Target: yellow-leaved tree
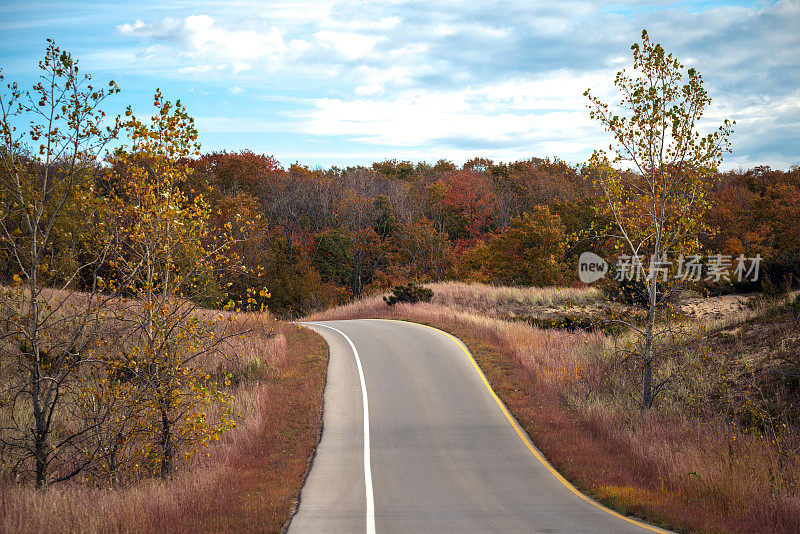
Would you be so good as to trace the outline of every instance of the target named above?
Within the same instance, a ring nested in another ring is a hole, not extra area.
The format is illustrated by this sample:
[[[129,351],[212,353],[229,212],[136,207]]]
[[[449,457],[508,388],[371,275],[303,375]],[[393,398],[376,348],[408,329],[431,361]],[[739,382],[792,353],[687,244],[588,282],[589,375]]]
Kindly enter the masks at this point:
[[[128,441],[128,447],[121,447],[113,464],[139,465],[164,478],[171,475],[179,458],[188,461],[199,448],[215,440],[234,425],[229,399],[208,369],[221,345],[229,338],[243,333],[229,329],[232,319],[228,312],[216,313],[200,310],[197,304],[221,295],[214,272],[214,264],[236,264],[236,268],[244,269],[229,253],[233,242],[229,228],[217,235],[210,235],[208,221],[210,209],[202,196],[191,191],[188,180],[192,171],[187,159],[198,153],[197,133],[193,121],[179,101],[171,104],[157,91],[154,98],[155,113],[149,121],[138,120],[128,107],[123,128],[131,143],[129,147],[118,149],[111,159],[105,186],[109,192],[109,216],[104,227],[115,247],[110,259],[109,285],[125,283],[123,290],[128,298],[115,311],[117,318],[128,325],[126,344],[110,371],[112,378],[136,385],[128,390],[142,399],[145,406],[136,412],[138,432],[129,427],[117,435],[115,443]],[[230,302],[226,307],[241,309],[248,304]],[[143,446],[135,436],[150,436]],[[131,455],[139,457],[140,462],[130,462]]]
[[[103,366],[98,341],[107,325],[100,313],[116,295],[104,291],[95,283],[109,251],[108,243],[89,229],[98,223],[100,212],[94,189],[98,157],[117,132],[116,123],[107,124],[102,105],[105,98],[120,91],[112,80],[104,87],[94,86],[90,75],[79,72],[78,61],[50,40],[40,67],[39,81],[27,92],[10,82],[0,89],[0,302],[0,460],[6,471],[21,481],[32,480],[38,488],[74,477],[92,462],[97,450],[89,436],[111,416],[109,404],[95,402],[92,419],[84,419],[75,400],[87,393],[83,377]]]
[[[639,280],[648,314],[642,326],[630,324],[640,335],[642,345],[638,351],[642,381],[641,406],[649,408],[668,378],[653,376],[659,357],[657,341],[669,328],[659,325],[659,318],[679,284],[675,283],[684,267],[680,259],[699,251],[698,234],[705,230],[704,215],[710,206],[709,194],[724,153],[730,150],[729,140],[733,125],[727,119],[717,128],[705,134],[699,131],[698,124],[711,100],[703,86],[702,76],[693,68],[687,69],[643,31],[641,43],[633,44],[633,73],[623,70],[617,73],[614,82],[622,96],[617,110],[586,91],[591,118],[596,120],[614,137],[608,151],[596,151],[591,158],[589,167],[605,200],[605,206],[615,226],[618,249],[626,259],[626,277],[640,273]]]

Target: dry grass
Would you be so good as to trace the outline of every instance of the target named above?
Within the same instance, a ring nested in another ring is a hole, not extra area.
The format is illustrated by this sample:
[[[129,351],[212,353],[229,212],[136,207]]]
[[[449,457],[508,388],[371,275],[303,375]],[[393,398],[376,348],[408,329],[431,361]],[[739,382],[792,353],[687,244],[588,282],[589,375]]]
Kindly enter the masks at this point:
[[[278,322],[267,314],[239,317],[242,326],[253,327],[253,332],[229,344],[224,352],[206,362],[211,368],[217,366],[237,376],[232,392],[235,396],[234,409],[241,413],[238,426],[224,436],[221,442],[208,448],[205,456],[167,482],[149,481],[119,490],[104,490],[72,484],[53,487],[43,492],[11,484],[0,487],[0,532],[214,532],[247,531],[279,532],[292,512],[319,435],[327,349],[322,339],[312,332]]]
[[[435,326],[456,335],[466,343],[499,396],[552,463],[579,488],[615,509],[679,531],[714,532],[800,532],[800,496],[797,491],[800,460],[778,456],[776,446],[769,438],[745,432],[706,411],[698,412],[654,409],[643,413],[631,402],[612,402],[593,391],[596,384],[607,383],[615,368],[598,355],[606,353],[610,340],[601,334],[538,329],[525,323],[504,321],[475,311],[492,309],[496,302],[505,302],[518,290],[440,283],[432,304],[399,304],[390,309],[378,298],[365,299],[311,317],[316,320],[378,317],[409,320]],[[731,319],[709,318],[706,328],[752,318],[754,311],[743,311]],[[530,290],[531,300],[539,290]],[[592,302],[593,296],[584,296],[587,302]]]
[[[458,282],[443,282],[428,285],[434,292],[433,303],[462,310],[471,310],[481,314],[497,317],[509,317],[530,315],[533,308],[558,308],[587,305],[597,303],[603,300],[603,292],[595,288],[549,287],[540,288],[532,287],[501,287],[477,283],[469,284]]]

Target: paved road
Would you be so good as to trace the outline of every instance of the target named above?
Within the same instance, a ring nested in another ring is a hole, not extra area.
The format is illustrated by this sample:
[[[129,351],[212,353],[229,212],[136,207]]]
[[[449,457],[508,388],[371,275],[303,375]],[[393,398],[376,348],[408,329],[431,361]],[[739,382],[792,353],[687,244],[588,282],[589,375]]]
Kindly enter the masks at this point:
[[[439,532],[610,532],[647,532],[646,528],[620,518],[577,495],[535,456],[537,452],[507,416],[463,346],[456,339],[440,331],[411,323],[371,320],[306,323],[325,338],[330,347],[330,364],[325,396],[322,439],[302,494],[298,512],[290,524],[289,532]]]

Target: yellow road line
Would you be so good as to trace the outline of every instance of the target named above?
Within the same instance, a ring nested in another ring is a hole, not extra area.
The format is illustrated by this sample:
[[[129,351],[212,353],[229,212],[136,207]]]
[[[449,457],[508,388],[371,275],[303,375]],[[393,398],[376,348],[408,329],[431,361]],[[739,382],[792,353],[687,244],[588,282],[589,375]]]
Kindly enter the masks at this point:
[[[413,324],[430,329],[447,336],[455,342],[464,352],[468,357],[481,378],[484,384],[498,405],[505,416],[529,450],[556,478],[560,482],[573,493],[591,505],[611,515],[642,528],[653,532],[664,533],[668,531],[641,522],[623,515],[606,507],[585,495],[578,490],[557,471],[541,454],[532,444],[525,433],[492,388],[487,378],[468,349],[459,339],[447,332],[427,325],[406,321],[387,319],[371,319],[373,320],[388,321]]]

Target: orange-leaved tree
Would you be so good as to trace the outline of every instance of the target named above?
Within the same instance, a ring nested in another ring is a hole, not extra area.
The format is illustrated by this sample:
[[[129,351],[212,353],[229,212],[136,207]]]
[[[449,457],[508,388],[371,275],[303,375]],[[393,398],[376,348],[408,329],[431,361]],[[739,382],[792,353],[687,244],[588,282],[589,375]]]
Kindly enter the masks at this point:
[[[461,170],[447,175],[447,190],[443,200],[444,205],[455,215],[455,223],[449,231],[451,238],[459,240],[459,245],[466,246],[473,243],[482,236],[493,231],[495,224],[494,219],[499,208],[498,203],[490,182],[486,176],[470,171]]]
[[[549,286],[561,282],[563,278],[563,262],[566,239],[563,226],[558,215],[552,214],[547,206],[535,206],[531,213],[525,213],[520,217],[512,219],[508,228],[500,234],[495,236],[485,245],[481,242],[474,248],[467,251],[462,258],[463,276],[498,285]]]

